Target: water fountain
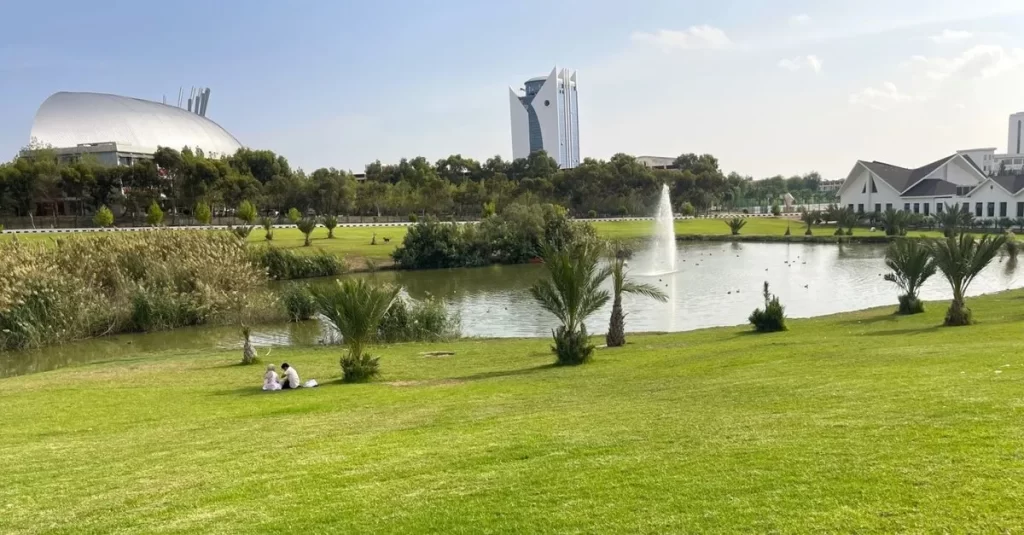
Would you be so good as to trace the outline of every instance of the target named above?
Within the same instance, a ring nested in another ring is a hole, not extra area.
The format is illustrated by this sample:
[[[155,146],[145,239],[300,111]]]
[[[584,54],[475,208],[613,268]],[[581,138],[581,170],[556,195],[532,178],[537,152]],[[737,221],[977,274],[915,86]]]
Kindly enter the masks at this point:
[[[664,274],[676,272],[677,246],[674,225],[674,218],[670,200],[669,187],[666,183],[663,187],[655,216],[654,237],[651,249],[648,256],[650,260],[650,274]]]

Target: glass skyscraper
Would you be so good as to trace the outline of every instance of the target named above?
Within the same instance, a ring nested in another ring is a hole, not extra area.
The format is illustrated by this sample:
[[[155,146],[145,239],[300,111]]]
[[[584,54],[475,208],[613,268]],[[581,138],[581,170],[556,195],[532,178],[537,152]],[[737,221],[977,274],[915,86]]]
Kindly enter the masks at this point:
[[[543,150],[558,162],[560,168],[574,168],[580,164],[577,92],[577,72],[566,69],[559,70],[555,67],[547,77],[538,77],[526,81],[521,92],[510,88],[511,126],[514,159],[526,158],[533,152]]]

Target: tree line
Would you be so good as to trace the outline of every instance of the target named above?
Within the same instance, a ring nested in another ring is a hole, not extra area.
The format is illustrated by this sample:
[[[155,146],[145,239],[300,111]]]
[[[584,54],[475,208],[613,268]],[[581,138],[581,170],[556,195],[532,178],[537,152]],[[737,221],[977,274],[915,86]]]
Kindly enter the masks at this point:
[[[107,167],[87,155],[67,160],[48,149],[25,151],[11,162],[0,164],[0,215],[10,217],[41,215],[87,216],[103,206],[124,207],[119,216],[145,220],[145,210],[155,202],[169,212],[165,222],[176,225],[180,216],[189,217],[197,203],[212,207],[216,215],[230,214],[243,200],[257,204],[261,214],[282,214],[297,207],[303,214],[406,217],[412,214],[476,219],[485,211],[496,212],[512,204],[551,203],[566,207],[575,217],[648,215],[658,198],[662,184],[669,184],[676,210],[706,211],[711,209],[771,205],[788,192],[802,202],[816,202],[821,178],[816,172],[788,178],[776,177],[759,180],[733,173],[726,175],[713,155],[684,154],[676,158],[672,169],[651,169],[633,156],[619,153],[608,160],[585,159],[576,169],[560,169],[554,159],[542,152],[510,162],[497,155],[482,162],[456,154],[432,163],[420,156],[388,166],[378,161],[368,164],[362,177],[336,168],[320,168],[310,173],[292,168],[285,157],[268,150],[241,149],[233,155],[215,159],[187,147],[181,150],[159,148],[151,160],[142,159],[129,166]]]

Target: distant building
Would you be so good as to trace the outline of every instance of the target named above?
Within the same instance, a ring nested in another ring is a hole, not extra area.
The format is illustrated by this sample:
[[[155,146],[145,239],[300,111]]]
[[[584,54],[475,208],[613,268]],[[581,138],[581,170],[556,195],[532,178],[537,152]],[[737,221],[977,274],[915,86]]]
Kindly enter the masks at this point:
[[[1024,154],[1024,111],[1010,116],[1009,121],[1007,154],[1014,155],[1020,155]]]
[[[577,72],[565,69],[559,70],[555,67],[547,77],[538,77],[526,81],[521,92],[510,88],[511,127],[513,150],[513,158],[518,159],[528,157],[531,153],[542,150],[557,161],[561,168],[575,168],[580,164],[578,107],[577,100]]]
[[[1024,173],[1024,112],[1009,115],[1007,137],[1008,141],[1006,153],[998,154],[995,147],[960,150],[958,153],[968,157],[975,164],[987,175]]]
[[[818,188],[818,192],[824,194],[836,194],[842,185],[844,181],[842,178],[837,180],[822,180],[819,184]]]
[[[636,160],[643,165],[652,169],[676,169],[677,167],[675,164],[676,157],[641,156],[637,156]]]
[[[167,147],[179,150],[186,146],[194,150],[202,150],[207,157],[217,158],[234,154],[243,145],[218,124],[204,117],[209,95],[207,90],[202,97],[196,97],[196,110],[192,111],[161,103],[115,95],[92,93],[58,92],[46,99],[37,111],[31,130],[29,148],[48,148],[54,150],[60,159],[69,160],[88,153],[105,166],[130,165],[140,159],[151,159],[158,147]]]

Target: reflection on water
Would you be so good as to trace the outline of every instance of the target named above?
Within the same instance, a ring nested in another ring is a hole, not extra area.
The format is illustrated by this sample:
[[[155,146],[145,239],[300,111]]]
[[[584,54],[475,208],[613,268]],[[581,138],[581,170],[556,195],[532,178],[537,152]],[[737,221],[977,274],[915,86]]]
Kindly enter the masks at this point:
[[[633,275],[637,280],[659,286],[671,297],[667,304],[633,296],[624,296],[627,331],[682,331],[707,327],[743,324],[754,308],[762,305],[761,289],[764,281],[770,282],[772,292],[778,295],[790,317],[808,317],[884,305],[896,305],[897,289],[882,279],[884,245],[866,245],[720,243],[680,243],[676,273],[647,277]],[[522,265],[450,270],[394,271],[351,275],[402,285],[412,298],[439,297],[460,314],[464,336],[491,337],[549,336],[557,321],[533,302],[528,288],[546,274],[542,265]],[[176,348],[184,350],[231,348],[241,347],[238,328],[190,328],[164,333],[111,337],[42,350],[0,356],[0,376],[41,371],[76,363],[134,357],[159,349]],[[255,329],[254,342],[258,345],[313,345],[331,333],[316,322],[267,326]],[[1005,262],[996,261],[972,283],[970,295],[1024,287],[1024,270],[1012,269]],[[950,290],[939,274],[923,287],[921,295],[926,300],[950,299]],[[593,316],[587,325],[591,333],[604,333],[610,313],[610,305]],[[631,261],[635,265],[646,265],[642,255]],[[321,280],[309,284],[323,284],[329,281]]]

